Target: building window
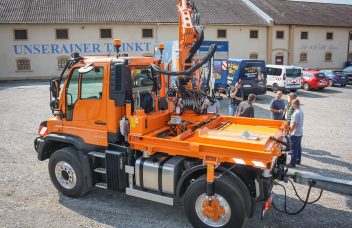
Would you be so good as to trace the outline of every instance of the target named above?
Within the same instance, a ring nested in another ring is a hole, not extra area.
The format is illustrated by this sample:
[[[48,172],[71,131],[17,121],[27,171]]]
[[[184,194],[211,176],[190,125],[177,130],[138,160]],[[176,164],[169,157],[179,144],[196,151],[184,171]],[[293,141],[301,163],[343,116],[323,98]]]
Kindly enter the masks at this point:
[[[20,29],[16,29],[15,28],[14,33],[15,40],[27,40],[28,38],[27,30],[22,29],[18,30]]]
[[[249,58],[250,59],[258,59],[258,54],[256,53],[250,53]]]
[[[220,38],[226,38],[227,34],[226,35],[227,31],[228,30],[222,29],[218,29],[217,32],[217,37]]]
[[[333,40],[333,33],[331,32],[327,32],[326,35],[326,39],[329,40]]]
[[[28,59],[18,59],[16,60],[17,64],[17,70],[20,71],[27,71],[31,70],[30,60]]]
[[[276,39],[284,39],[284,31],[276,31]]]
[[[68,29],[56,29],[56,39],[68,39]]]
[[[308,39],[308,32],[301,32],[301,39],[304,40]]]
[[[153,38],[153,29],[143,29],[142,32],[142,37],[145,38]]]
[[[301,53],[300,56],[300,62],[307,62],[307,53]]]
[[[325,52],[325,61],[327,62],[331,62],[332,60],[332,53],[331,52],[327,52],[326,54]]]
[[[100,38],[112,38],[112,29],[100,29]]]
[[[58,68],[61,69],[65,67],[67,62],[69,59],[70,58],[65,56],[63,57],[58,57],[57,62],[58,60]]]
[[[250,30],[250,38],[258,38],[258,30]]]

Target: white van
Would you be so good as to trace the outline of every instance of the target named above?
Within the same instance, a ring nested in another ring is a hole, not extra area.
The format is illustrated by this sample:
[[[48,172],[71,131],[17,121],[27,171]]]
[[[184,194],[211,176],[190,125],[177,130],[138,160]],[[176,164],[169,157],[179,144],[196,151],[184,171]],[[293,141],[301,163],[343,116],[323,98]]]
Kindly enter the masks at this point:
[[[301,81],[302,73],[302,68],[300,67],[291,66],[279,65],[266,65],[267,77],[267,87],[271,89],[275,92],[280,91],[278,90],[285,91],[291,91],[293,92],[302,87],[302,79]]]

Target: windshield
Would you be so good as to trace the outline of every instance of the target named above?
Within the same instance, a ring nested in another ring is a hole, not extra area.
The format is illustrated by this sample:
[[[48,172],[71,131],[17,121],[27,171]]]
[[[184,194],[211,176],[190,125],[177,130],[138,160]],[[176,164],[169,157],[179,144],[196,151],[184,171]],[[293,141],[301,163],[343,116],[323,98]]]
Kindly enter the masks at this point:
[[[335,71],[334,73],[336,74],[334,75],[341,76],[343,75],[343,72],[341,71]]]
[[[302,74],[301,69],[286,69],[286,76],[289,77],[301,77]]]
[[[325,78],[325,77],[324,73],[316,73],[315,76],[317,78]]]

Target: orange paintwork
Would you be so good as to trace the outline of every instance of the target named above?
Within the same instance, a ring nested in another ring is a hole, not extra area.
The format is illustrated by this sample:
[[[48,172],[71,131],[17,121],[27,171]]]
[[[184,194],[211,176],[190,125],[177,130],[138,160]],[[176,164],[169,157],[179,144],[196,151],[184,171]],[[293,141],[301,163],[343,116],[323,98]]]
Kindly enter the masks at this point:
[[[140,113],[130,118],[131,132],[129,136],[129,140],[132,148],[135,149],[146,151],[151,155],[157,152],[163,152],[172,155],[178,155],[197,158],[207,161],[206,156],[215,158],[217,162],[227,162],[236,163],[236,161],[240,161],[252,166],[270,169],[272,164],[273,158],[281,155],[281,146],[277,143],[270,139],[270,135],[282,139],[288,128],[287,124],[283,121],[223,116],[217,116],[213,114],[199,115],[191,113],[186,113],[180,116],[184,120],[191,122],[185,131],[179,135],[175,136],[161,136],[170,129],[163,118],[171,116],[170,110],[168,114],[165,111],[151,115],[144,115]],[[160,119],[159,124],[149,129],[143,128],[145,120],[148,122],[156,117]],[[258,136],[260,140],[251,140],[240,138],[244,131],[248,131],[252,135]],[[208,123],[194,131],[190,129],[198,124],[211,119]],[[136,117],[138,117],[138,123],[134,122]],[[134,128],[131,126],[139,126]]]

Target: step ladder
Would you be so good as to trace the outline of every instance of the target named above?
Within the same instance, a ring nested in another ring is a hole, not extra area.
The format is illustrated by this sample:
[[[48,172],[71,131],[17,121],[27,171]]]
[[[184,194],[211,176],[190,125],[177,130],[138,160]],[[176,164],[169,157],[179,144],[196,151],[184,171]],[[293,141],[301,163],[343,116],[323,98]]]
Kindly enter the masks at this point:
[[[95,187],[103,189],[107,189],[107,179],[106,164],[106,160],[105,153],[103,152],[93,151],[88,153],[92,161],[93,169],[93,182]]]
[[[125,166],[127,154],[127,147],[122,146],[118,145],[114,145],[102,152],[100,151],[92,151],[87,154],[90,156],[92,162],[93,180],[94,186],[98,188],[111,190],[118,191],[124,191],[126,186],[126,182],[127,176],[125,172]]]

